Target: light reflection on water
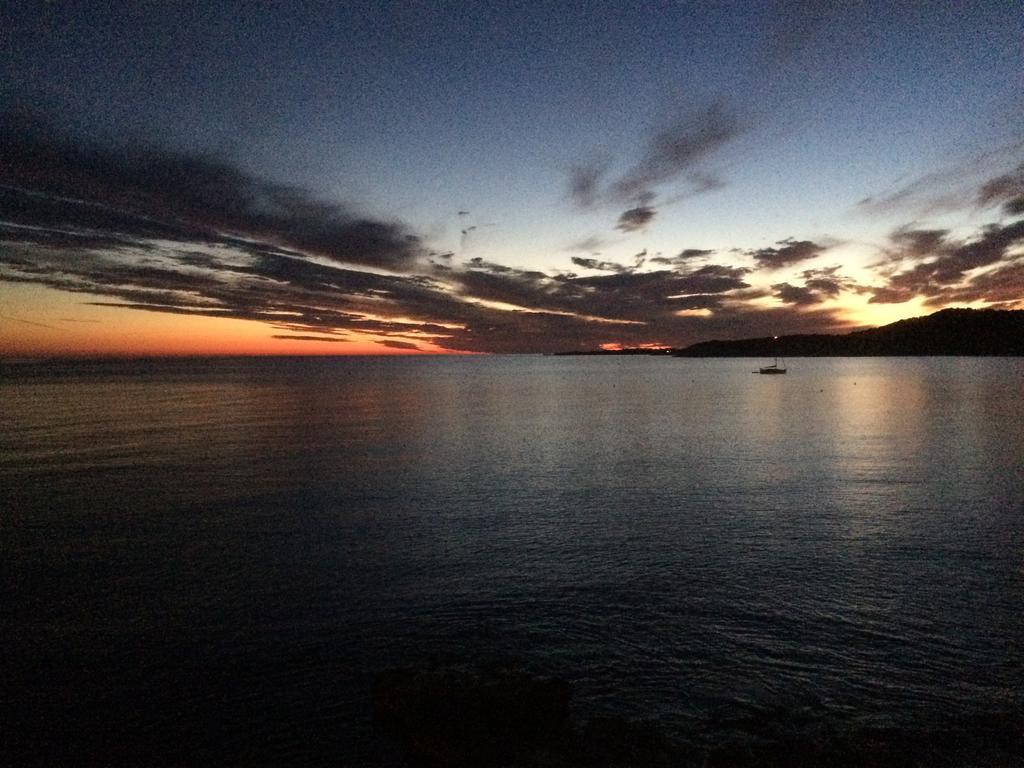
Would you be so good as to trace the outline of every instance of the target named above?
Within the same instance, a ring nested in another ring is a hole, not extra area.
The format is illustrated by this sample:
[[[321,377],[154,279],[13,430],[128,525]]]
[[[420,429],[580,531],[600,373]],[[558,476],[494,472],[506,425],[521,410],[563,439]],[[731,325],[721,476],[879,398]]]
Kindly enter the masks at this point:
[[[792,359],[787,377],[756,377],[752,360],[501,357],[482,359],[275,360],[9,365],[0,372],[0,473],[6,609],[15,698],[6,701],[26,750],[35,743],[27,723],[47,722],[63,743],[85,750],[138,741],[187,761],[234,748],[295,758],[311,748],[351,755],[367,747],[366,692],[376,670],[425,657],[521,660],[528,668],[572,679],[581,711],[656,718],[685,740],[715,739],[737,730],[740,717],[800,711],[829,722],[904,726],[1021,708],[1024,679],[1024,415],[1019,402],[1024,362],[1018,359]],[[256,729],[262,746],[243,746]]]

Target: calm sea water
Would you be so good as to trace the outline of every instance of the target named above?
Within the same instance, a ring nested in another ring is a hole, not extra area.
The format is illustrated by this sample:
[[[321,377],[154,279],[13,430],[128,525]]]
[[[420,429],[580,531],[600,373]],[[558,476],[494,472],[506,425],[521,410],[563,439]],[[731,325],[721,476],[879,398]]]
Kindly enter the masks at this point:
[[[12,763],[32,756],[161,764],[269,760],[333,764],[370,763],[378,752],[370,728],[369,689],[379,669],[428,660],[515,660],[529,670],[569,679],[580,717],[603,713],[654,719],[683,742],[741,739],[795,726],[922,728],[1024,711],[1024,359],[794,359],[785,378],[750,375],[758,361],[651,358],[479,358],[230,360],[6,365],[0,368],[0,526],[4,634],[2,751]]]

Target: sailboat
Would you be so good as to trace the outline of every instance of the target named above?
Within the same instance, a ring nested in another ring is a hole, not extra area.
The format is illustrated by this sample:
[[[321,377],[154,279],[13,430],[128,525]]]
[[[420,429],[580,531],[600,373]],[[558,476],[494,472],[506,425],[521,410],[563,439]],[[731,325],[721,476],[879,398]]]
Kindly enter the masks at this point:
[[[784,364],[780,367],[778,358],[775,358],[774,364],[760,367],[758,372],[761,374],[786,374],[787,370]]]
[[[757,370],[759,374],[785,374],[785,361],[783,361],[781,366],[778,365],[778,357],[776,357],[772,365],[768,366],[763,366]],[[778,341],[778,336],[771,336],[772,341]]]
[[[760,367],[758,372],[761,374],[785,374],[787,370],[784,363],[780,368],[779,362],[779,358],[775,357],[774,364]],[[779,338],[777,335],[772,337],[773,342],[777,342]]]

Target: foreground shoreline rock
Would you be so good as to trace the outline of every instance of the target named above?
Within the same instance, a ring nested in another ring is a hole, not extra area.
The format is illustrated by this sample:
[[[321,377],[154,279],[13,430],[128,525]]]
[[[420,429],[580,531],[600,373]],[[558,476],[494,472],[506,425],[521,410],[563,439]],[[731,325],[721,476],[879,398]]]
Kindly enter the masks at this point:
[[[506,766],[651,766],[655,768],[688,764],[686,754],[653,724],[610,718],[595,718],[579,727],[570,718],[571,687],[566,681],[533,676],[512,667],[482,670],[461,666],[422,669],[406,668],[387,671],[379,677],[374,696],[374,717],[382,732],[399,742],[410,765],[435,767]]]
[[[567,681],[534,676],[514,667],[482,669],[467,664],[436,667],[407,667],[381,673],[374,691],[374,720],[382,736],[401,748],[401,765],[417,768],[641,768],[697,767],[704,768],[817,768],[824,766],[843,768],[990,766],[1024,766],[1024,717],[1008,716],[961,724],[954,730],[908,732],[889,729],[863,729],[854,733],[818,732],[762,734],[761,738],[702,749],[675,743],[656,723],[598,716],[582,723],[573,720],[570,709],[571,687]]]

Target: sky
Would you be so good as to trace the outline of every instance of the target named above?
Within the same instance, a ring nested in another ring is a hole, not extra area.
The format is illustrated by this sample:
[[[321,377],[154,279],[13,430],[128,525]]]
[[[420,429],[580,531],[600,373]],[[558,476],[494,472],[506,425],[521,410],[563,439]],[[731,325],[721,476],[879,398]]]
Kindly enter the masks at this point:
[[[1024,6],[1010,2],[556,3],[477,2],[94,3],[25,0],[0,9],[0,357],[227,354],[375,354],[549,352],[628,346],[682,346],[703,340],[856,329],[957,306],[1024,309]]]

